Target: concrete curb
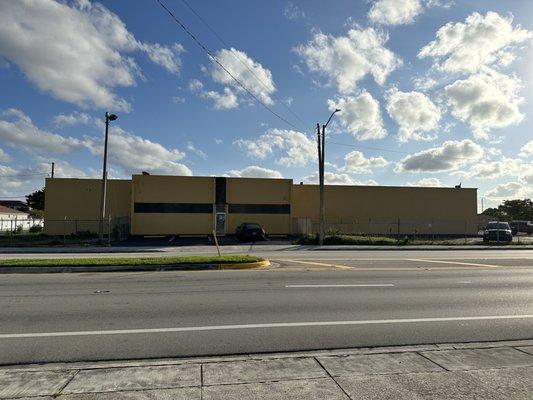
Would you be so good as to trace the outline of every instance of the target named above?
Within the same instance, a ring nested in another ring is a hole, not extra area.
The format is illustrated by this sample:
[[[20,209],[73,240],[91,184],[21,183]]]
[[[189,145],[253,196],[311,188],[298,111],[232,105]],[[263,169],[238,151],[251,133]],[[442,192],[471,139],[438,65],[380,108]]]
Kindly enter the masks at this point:
[[[130,266],[126,265],[114,266],[47,266],[43,267],[33,266],[0,267],[0,274],[31,274],[54,273],[76,273],[99,272],[135,272],[158,271],[195,271],[218,270],[238,270],[262,268],[268,267],[270,263],[269,259],[251,263],[235,263],[213,264],[187,264],[165,265],[148,265]]]
[[[0,364],[0,371],[27,371],[93,369],[123,368],[191,364],[200,363],[205,364],[252,360],[272,360],[288,358],[292,359],[299,358],[362,355],[375,355],[397,353],[411,353],[424,351],[457,350],[495,349],[509,347],[528,347],[533,346],[533,339],[519,339],[503,341],[438,343],[434,344],[401,345],[389,346],[361,347],[332,349],[277,352],[251,353],[181,357],[139,359],[88,361],[58,362],[47,362],[36,364]]]
[[[529,245],[509,246],[473,246],[465,245],[443,246],[439,245],[433,246],[390,246],[342,245],[326,245],[321,247],[319,246],[307,249],[310,251],[327,251],[368,250],[391,251],[429,251],[438,250],[442,251],[473,250],[482,250],[489,251],[496,250],[500,251],[505,250],[533,250],[533,246]]]

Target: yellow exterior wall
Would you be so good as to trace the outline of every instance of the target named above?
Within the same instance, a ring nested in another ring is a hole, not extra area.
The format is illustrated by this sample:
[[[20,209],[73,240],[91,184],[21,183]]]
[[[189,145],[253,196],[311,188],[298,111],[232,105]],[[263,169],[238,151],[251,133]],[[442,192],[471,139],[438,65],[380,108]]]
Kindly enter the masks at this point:
[[[59,235],[86,232],[98,233],[99,226],[102,179],[47,178],[45,184],[45,213],[44,234]],[[129,220],[131,205],[131,180],[107,180],[106,218],[125,217]]]
[[[400,218],[400,233],[405,234],[419,233],[424,234],[477,234],[477,189],[471,189],[408,187],[356,186],[329,186],[325,186],[326,230],[332,230],[344,233],[368,233],[397,234],[398,222]],[[319,185],[294,185],[292,195],[292,213],[295,233],[306,225],[305,220],[308,220],[307,226],[314,233],[318,231],[319,217]]]
[[[142,175],[132,175],[132,200],[131,235],[167,235],[178,234],[189,235],[210,233],[213,228],[213,213],[208,214],[192,213],[137,213],[133,212],[134,203],[206,203],[214,204],[214,178],[208,177],[189,177]]]
[[[269,179],[247,178],[227,178],[227,203],[232,204],[291,204],[292,184],[292,180],[286,179]],[[268,234],[278,234],[285,235],[291,233],[291,214],[247,214],[227,213],[227,234],[234,234],[237,227],[242,223],[246,222],[253,223],[251,222],[259,223]]]

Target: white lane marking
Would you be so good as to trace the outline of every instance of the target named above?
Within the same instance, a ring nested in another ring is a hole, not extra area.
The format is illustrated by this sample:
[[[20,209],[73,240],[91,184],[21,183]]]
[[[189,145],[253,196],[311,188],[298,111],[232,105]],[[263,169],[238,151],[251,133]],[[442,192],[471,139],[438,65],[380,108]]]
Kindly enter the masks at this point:
[[[456,283],[460,284],[469,284],[473,282],[466,280],[464,281],[460,281]]]
[[[470,266],[484,267],[493,268],[504,268],[503,266],[495,265],[484,264],[474,263],[470,263],[454,261],[433,260],[425,259],[407,259],[407,261],[434,263],[449,264],[463,265]]]
[[[407,319],[358,320],[348,321],[328,321],[306,322],[280,323],[267,323],[232,325],[206,326],[189,327],[131,329],[121,330],[51,332],[43,333],[18,333],[0,334],[0,339],[22,338],[57,337],[80,336],[116,335],[133,334],[158,333],[192,332],[205,331],[236,330],[250,329],[271,328],[309,327],[322,326],[343,326],[385,324],[421,323],[438,322],[469,321],[509,320],[518,319],[533,319],[533,314],[527,314],[525,315],[474,316],[460,317],[411,318]]]
[[[337,284],[339,285],[331,284],[309,284],[307,285],[303,284],[301,285],[287,285],[284,287],[289,288],[320,288],[353,287],[394,287],[394,284]]]

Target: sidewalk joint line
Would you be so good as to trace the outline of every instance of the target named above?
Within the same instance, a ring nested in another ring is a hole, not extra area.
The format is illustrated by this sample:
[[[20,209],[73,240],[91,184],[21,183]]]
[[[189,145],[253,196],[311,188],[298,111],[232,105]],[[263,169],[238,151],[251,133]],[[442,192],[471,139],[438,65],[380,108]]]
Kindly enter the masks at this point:
[[[54,397],[61,395],[61,393],[68,385],[81,370],[82,369],[78,369],[74,371],[74,372],[64,385],[63,385],[57,390],[58,391],[51,396]]]
[[[323,365],[319,360],[317,357],[313,357],[313,358],[318,364],[333,381],[336,385],[346,396],[349,400],[352,400],[352,398],[344,389],[336,380],[330,373]]]
[[[446,368],[433,360],[420,352],[421,351],[418,351],[414,352],[427,360],[441,368],[445,371],[451,371]],[[440,351],[438,350],[428,350],[431,351]]]

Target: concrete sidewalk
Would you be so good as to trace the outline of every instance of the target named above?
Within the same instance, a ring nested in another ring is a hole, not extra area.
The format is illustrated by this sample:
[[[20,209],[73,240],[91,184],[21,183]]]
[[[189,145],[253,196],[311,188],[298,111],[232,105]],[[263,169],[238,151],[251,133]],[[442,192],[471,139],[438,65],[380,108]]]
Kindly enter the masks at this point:
[[[0,399],[29,399],[50,400],[54,398],[75,400],[110,399],[277,399],[481,399],[533,399],[533,340],[509,342],[425,345],[416,346],[350,349],[272,354],[251,354],[239,356],[111,362],[9,366],[0,368]]]
[[[251,243],[250,244],[232,245],[221,246],[222,252],[226,254],[238,253],[243,254],[262,252],[288,252],[311,251],[406,251],[447,250],[451,251],[470,250],[493,250],[497,251],[510,250],[533,250],[533,245],[507,245],[495,246],[473,245],[456,245],[450,246],[446,245],[394,246],[345,245],[329,245],[325,246],[311,245],[277,244]],[[12,255],[29,254],[41,255],[81,254],[98,256],[128,254],[141,255],[145,254],[166,256],[170,253],[175,254],[217,254],[215,245],[195,245],[193,246],[114,246],[110,247],[100,246],[76,246],[22,247],[0,247],[0,255],[8,256]]]

